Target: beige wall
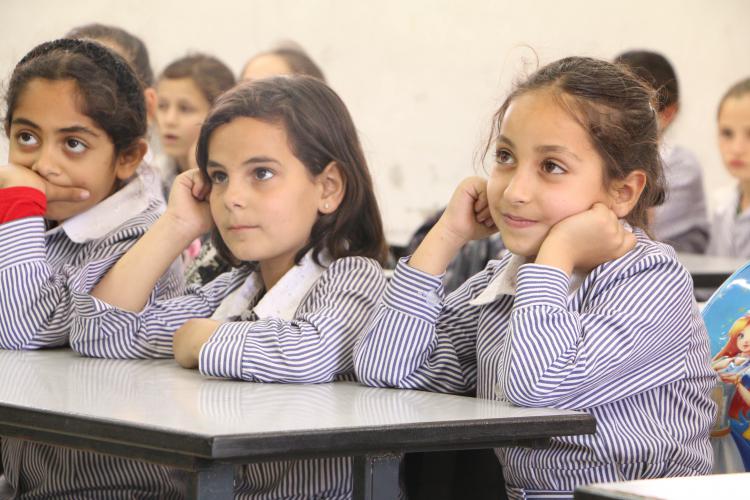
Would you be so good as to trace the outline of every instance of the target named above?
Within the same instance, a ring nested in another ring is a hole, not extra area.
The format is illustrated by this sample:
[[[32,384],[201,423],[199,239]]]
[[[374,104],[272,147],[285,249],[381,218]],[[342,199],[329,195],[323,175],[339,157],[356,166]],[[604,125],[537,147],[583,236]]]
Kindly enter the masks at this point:
[[[155,71],[190,49],[216,54],[238,72],[246,58],[282,39],[295,39],[322,65],[330,83],[348,105],[361,134],[377,187],[390,240],[403,243],[426,214],[444,204],[458,180],[474,171],[474,155],[489,127],[489,118],[521,69],[533,70],[537,56],[541,64],[566,55],[589,55],[608,58],[627,48],[652,48],[664,52],[675,64],[682,88],[682,112],[669,134],[669,140],[690,146],[704,164],[706,188],[710,191],[728,182],[715,147],[715,111],[717,100],[730,83],[750,74],[750,2],[743,0],[632,0],[625,2],[583,0],[514,2],[481,0],[460,2],[427,0],[243,0],[181,1],[153,0],[83,1],[2,0],[3,42],[0,48],[0,77],[5,82],[16,61],[35,44],[62,35],[73,26],[93,21],[117,24],[142,37],[148,45]]]

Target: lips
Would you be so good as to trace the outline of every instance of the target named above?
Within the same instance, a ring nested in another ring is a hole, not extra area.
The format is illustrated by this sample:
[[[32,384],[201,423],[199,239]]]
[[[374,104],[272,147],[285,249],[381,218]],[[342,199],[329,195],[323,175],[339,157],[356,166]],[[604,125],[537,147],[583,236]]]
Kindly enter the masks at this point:
[[[520,229],[529,227],[537,223],[537,221],[513,215],[506,213],[502,213],[503,220],[506,225],[512,228],[518,228]]]
[[[259,227],[260,226],[252,225],[247,225],[237,224],[235,225],[231,225],[226,228],[230,231],[243,231],[247,230],[258,229]]]
[[[729,162],[729,166],[735,168],[742,168],[745,166],[745,162],[744,162],[741,160],[732,160],[730,161]]]

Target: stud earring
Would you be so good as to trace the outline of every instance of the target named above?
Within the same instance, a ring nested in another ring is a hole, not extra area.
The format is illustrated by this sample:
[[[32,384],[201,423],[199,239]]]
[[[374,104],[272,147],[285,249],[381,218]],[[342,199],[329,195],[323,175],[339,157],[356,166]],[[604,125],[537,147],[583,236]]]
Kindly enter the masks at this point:
[[[329,204],[326,202],[324,205],[324,210],[328,210],[329,208]]]

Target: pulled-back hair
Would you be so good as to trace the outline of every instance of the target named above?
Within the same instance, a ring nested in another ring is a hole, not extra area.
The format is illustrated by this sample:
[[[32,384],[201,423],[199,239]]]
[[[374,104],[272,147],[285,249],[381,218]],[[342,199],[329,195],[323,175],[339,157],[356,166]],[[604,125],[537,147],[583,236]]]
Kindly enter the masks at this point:
[[[624,66],[597,59],[582,57],[567,57],[542,67],[514,89],[501,106],[493,118],[493,133],[485,150],[486,154],[499,131],[504,117],[512,101],[522,95],[535,91],[547,91],[556,97],[560,105],[576,119],[587,133],[593,146],[603,161],[605,187],[612,181],[625,179],[632,171],[643,171],[646,176],[646,184],[636,204],[626,218],[631,225],[648,229],[647,209],[662,203],[665,197],[663,168],[658,149],[658,123],[655,108],[655,91]]]
[[[13,71],[6,94],[6,114],[4,122],[6,134],[9,133],[14,112],[20,96],[30,81],[38,78],[52,81],[73,80],[80,95],[79,104],[81,113],[90,118],[107,134],[114,146],[115,156],[136,145],[145,134],[147,129],[146,109],[141,83],[127,62],[120,56],[96,42],[72,39],[62,39],[40,44],[22,58]]]
[[[160,75],[160,79],[172,79],[191,78],[209,104],[213,103],[219,95],[228,90],[235,84],[234,76],[229,68],[217,58],[204,54],[194,53],[176,60],[168,65]]]
[[[154,76],[146,46],[141,39],[119,27],[96,23],[92,23],[74,28],[66,35],[66,38],[81,38],[104,42],[110,41],[115,45],[123,50],[126,54],[121,54],[131,66],[145,87],[152,87],[154,84]]]
[[[387,252],[381,219],[368,167],[352,120],[346,107],[336,93],[320,80],[305,76],[283,76],[242,83],[220,97],[204,121],[198,141],[196,155],[199,167],[205,181],[210,182],[207,171],[210,138],[216,129],[241,117],[247,117],[283,127],[288,138],[290,149],[312,176],[320,175],[328,164],[335,161],[344,179],[345,194],[337,210],[329,214],[319,214],[312,228],[309,241],[294,257],[297,264],[311,248],[314,261],[320,263],[320,255],[324,250],[334,259],[349,256],[362,256],[374,258],[383,265]],[[240,264],[214,229],[214,243],[220,255],[235,265]]]
[[[717,111],[717,118],[720,113],[724,103],[727,99],[732,98],[740,98],[745,95],[750,94],[750,78],[745,78],[732,85],[725,93],[720,100],[719,105]]]
[[[642,50],[633,50],[622,53],[615,58],[615,63],[625,65],[638,76],[656,90],[658,98],[657,111],[662,112],[666,107],[679,103],[679,85],[674,68],[665,56],[657,52]]]
[[[318,79],[324,82],[326,81],[324,74],[320,68],[304,50],[300,46],[293,42],[288,41],[268,51],[257,54],[247,62],[242,72],[244,74],[245,70],[250,63],[259,57],[269,55],[275,56],[281,58],[289,68],[292,74],[310,76]]]

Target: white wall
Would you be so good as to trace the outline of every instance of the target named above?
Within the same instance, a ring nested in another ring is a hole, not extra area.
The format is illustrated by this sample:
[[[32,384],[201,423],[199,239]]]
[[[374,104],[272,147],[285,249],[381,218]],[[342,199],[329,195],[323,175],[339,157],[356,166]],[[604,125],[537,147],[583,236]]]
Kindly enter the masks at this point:
[[[155,72],[190,49],[216,54],[238,73],[246,58],[284,38],[299,41],[322,67],[330,83],[348,105],[358,127],[375,179],[389,238],[396,243],[404,242],[426,214],[445,203],[457,181],[475,171],[474,156],[489,128],[490,117],[520,70],[534,70],[537,56],[542,64],[566,55],[591,55],[608,59],[628,48],[653,48],[666,54],[677,68],[682,93],[682,112],[669,134],[671,140],[690,146],[704,164],[706,187],[710,191],[728,182],[715,146],[715,107],[720,96],[731,83],[750,74],[750,3],[746,0],[632,0],[625,2],[582,0],[519,1],[375,0],[370,2],[345,0],[132,0],[65,0],[1,0],[0,11],[3,27],[3,42],[0,46],[0,77],[5,83],[14,65],[34,44],[63,35],[70,27],[89,22],[117,24],[141,37],[148,44]]]

